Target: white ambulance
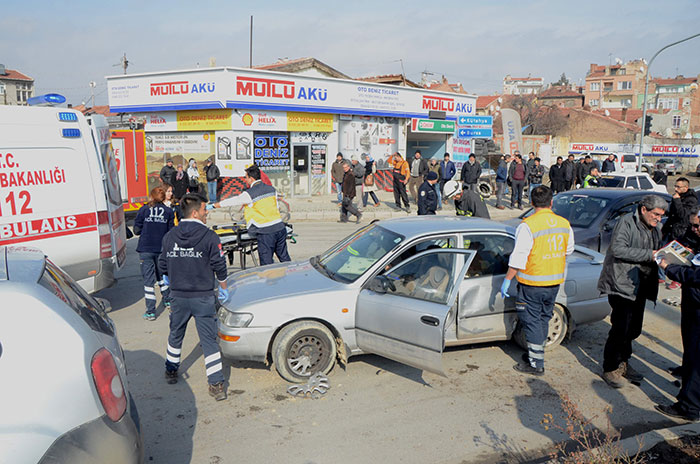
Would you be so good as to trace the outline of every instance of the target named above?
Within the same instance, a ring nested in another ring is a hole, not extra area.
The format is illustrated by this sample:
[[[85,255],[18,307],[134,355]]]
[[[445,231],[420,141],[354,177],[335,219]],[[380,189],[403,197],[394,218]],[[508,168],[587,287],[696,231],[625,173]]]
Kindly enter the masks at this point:
[[[126,257],[126,229],[116,164],[112,151],[109,128],[105,116],[97,115],[86,117],[76,110],[53,107],[0,106],[0,245],[24,244],[41,249],[53,262],[61,267],[87,291],[92,292],[108,287],[115,282],[115,271],[122,267]]]

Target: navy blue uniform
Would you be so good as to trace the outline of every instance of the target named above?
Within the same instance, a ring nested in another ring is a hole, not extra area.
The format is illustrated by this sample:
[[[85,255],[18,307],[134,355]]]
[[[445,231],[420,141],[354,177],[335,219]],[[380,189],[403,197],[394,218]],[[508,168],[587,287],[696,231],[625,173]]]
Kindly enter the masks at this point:
[[[437,194],[433,185],[431,185],[426,179],[418,190],[418,215],[435,215],[438,205]]]
[[[205,359],[206,372],[209,384],[216,384],[224,381],[220,353],[217,340],[217,330],[214,274],[220,282],[225,281],[227,276],[226,264],[218,236],[201,222],[194,219],[183,219],[179,225],[166,234],[163,240],[163,250],[158,261],[159,270],[170,278],[172,312],[171,316],[165,369],[171,372],[179,370],[181,349],[188,321],[194,317]]]
[[[150,319],[155,318],[156,298],[154,289],[156,281],[160,288],[161,295],[165,304],[169,304],[169,288],[164,282],[157,266],[157,260],[161,250],[163,237],[174,225],[174,211],[162,203],[158,203],[152,206],[145,205],[140,208],[137,214],[134,225],[134,233],[140,236],[136,250],[139,254],[141,271],[144,282],[144,292],[146,308],[146,312],[144,316]]]

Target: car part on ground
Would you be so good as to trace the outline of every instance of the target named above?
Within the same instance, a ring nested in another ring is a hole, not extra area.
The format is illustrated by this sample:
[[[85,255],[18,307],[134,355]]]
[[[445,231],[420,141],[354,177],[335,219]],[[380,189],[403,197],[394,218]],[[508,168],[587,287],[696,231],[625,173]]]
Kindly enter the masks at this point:
[[[330,389],[330,385],[327,377],[318,372],[311,376],[306,384],[293,385],[288,387],[287,392],[291,395],[297,397],[301,397],[314,399],[318,399]]]

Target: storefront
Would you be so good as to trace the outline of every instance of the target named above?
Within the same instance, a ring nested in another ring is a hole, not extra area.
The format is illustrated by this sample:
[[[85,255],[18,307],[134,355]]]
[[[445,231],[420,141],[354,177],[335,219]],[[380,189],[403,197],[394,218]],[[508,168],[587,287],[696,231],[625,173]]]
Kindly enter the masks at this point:
[[[256,164],[270,177],[275,187],[286,195],[305,196],[327,193],[331,191],[330,166],[339,151],[347,158],[360,159],[366,153],[376,161],[379,169],[389,169],[389,158],[394,152],[407,153],[408,140],[437,142],[434,152],[443,153],[452,149],[450,130],[435,133],[411,129],[412,118],[427,118],[429,111],[444,112],[448,123],[460,115],[474,115],[475,96],[346,80],[237,68],[211,68],[108,77],[110,112],[129,113],[144,123],[149,181],[158,183],[158,173],[168,158],[186,169],[189,161],[194,160],[201,172],[206,160],[211,159],[216,163],[225,179],[221,193],[223,197],[238,193],[244,186],[241,179],[246,166]]]

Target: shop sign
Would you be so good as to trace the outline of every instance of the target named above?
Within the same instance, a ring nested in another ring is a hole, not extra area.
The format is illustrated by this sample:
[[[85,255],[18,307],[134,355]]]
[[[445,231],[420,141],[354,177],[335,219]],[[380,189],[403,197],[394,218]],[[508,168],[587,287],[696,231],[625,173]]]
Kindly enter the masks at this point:
[[[457,119],[457,130],[454,137],[467,139],[476,137],[483,138],[493,138],[493,132],[492,128],[493,120],[493,116],[459,116]]]
[[[465,139],[453,138],[453,146],[452,161],[459,167],[465,162],[467,162],[470,154],[471,154],[471,142],[469,139]]]
[[[177,131],[177,117],[176,112],[160,112],[158,113],[148,113],[145,115],[144,130],[148,132],[169,131]]]
[[[287,131],[287,114],[284,112],[251,110],[239,110],[232,115],[233,129],[238,130],[283,131]]]
[[[492,129],[480,129],[462,128],[457,129],[457,138],[474,138],[476,137],[481,138],[492,138],[493,134]]]
[[[413,118],[411,121],[411,128],[412,132],[420,132],[439,133],[452,134],[455,130],[455,122],[446,120],[421,119]]]
[[[211,133],[207,132],[167,132],[165,133],[147,133],[145,137],[146,141],[146,151],[152,153],[174,153],[197,154],[208,154],[212,152],[211,147]]]
[[[287,134],[272,135],[270,134],[254,134],[254,140],[253,157],[256,165],[267,170],[270,168],[282,168],[287,169],[290,165],[290,160],[289,139]]]
[[[569,154],[591,153],[612,153],[617,155],[624,154],[633,154],[638,155],[639,148],[638,144],[594,143],[573,143],[569,145]],[[700,154],[700,145],[655,145],[643,144],[643,150],[644,156],[688,157],[698,157]]]
[[[287,130],[300,132],[304,131],[317,132],[333,132],[333,114],[315,113],[287,112]]]
[[[231,120],[232,110],[193,110],[189,111],[177,111],[177,130],[183,131],[210,130],[226,130],[231,129],[232,125]]]
[[[325,176],[326,156],[326,145],[311,145],[311,169],[312,175],[316,177],[321,175],[321,177]]]

